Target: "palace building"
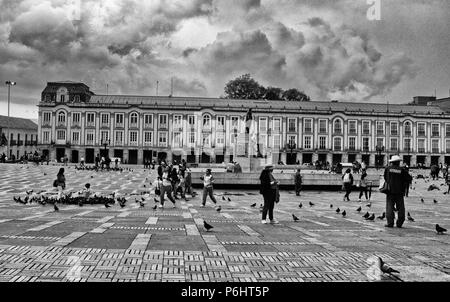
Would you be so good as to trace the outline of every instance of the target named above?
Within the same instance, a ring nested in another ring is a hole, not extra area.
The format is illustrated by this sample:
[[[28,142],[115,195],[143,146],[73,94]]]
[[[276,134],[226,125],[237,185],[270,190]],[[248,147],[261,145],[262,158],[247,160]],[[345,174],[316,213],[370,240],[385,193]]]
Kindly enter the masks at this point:
[[[76,163],[83,157],[87,163],[93,163],[96,155],[116,157],[129,164],[141,164],[146,160],[158,159],[177,160],[185,159],[189,163],[219,163],[232,161],[242,154],[247,112],[251,107],[257,127],[259,150],[262,156],[275,162],[282,161],[287,164],[304,163],[313,163],[317,160],[330,163],[364,161],[371,166],[386,164],[391,155],[398,153],[410,167],[420,163],[428,166],[432,163],[450,163],[450,118],[445,109],[434,103],[383,104],[340,102],[342,101],[320,102],[316,101],[304,102],[222,99],[218,98],[149,96],[113,95],[97,95],[82,83],[66,81],[62,82],[49,82],[42,93],[39,108],[38,126],[39,148],[53,160],[67,155],[70,161]]]
[[[38,132],[38,125],[31,120],[27,119],[0,115],[0,155],[5,154],[8,158],[12,158],[14,156],[17,160],[23,155],[31,153],[36,151],[36,149],[38,138],[37,136]]]

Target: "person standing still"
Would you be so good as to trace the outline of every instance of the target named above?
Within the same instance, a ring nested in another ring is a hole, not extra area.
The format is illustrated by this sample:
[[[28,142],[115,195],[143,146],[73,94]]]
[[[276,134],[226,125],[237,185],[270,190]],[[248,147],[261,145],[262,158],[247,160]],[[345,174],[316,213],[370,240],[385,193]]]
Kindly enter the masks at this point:
[[[56,181],[56,185],[58,192],[58,200],[60,200],[66,187],[66,180],[64,174],[65,171],[64,168],[60,168],[59,172],[58,172]]]
[[[353,176],[351,173],[351,169],[348,168],[345,172],[346,173],[342,176],[343,182],[343,187],[346,193],[344,196],[343,200],[345,201],[347,198],[347,201],[350,201],[349,197],[353,183]]]
[[[217,205],[217,201],[214,196],[213,191],[213,185],[214,181],[215,181],[210,169],[208,167],[204,176],[201,176],[201,180],[203,180],[204,187],[203,189],[203,193],[202,206],[200,206],[205,208],[207,195],[209,195],[210,198],[215,205]]]
[[[394,226],[394,221],[395,217],[394,208],[398,211],[398,215],[396,225],[399,228],[401,228],[405,220],[405,210],[404,201],[405,189],[408,185],[408,172],[404,168],[400,166],[401,158],[397,155],[395,155],[388,161],[392,164],[384,170],[384,178],[388,185],[389,189],[386,195],[386,214],[387,224],[384,226],[391,228]]]
[[[302,177],[300,172],[300,168],[297,168],[297,171],[295,175],[295,188],[296,196],[299,196],[301,191],[302,181]]]
[[[273,165],[266,165],[262,171],[260,175],[260,192],[263,196],[264,201],[264,205],[262,213],[262,224],[266,224],[270,222],[266,221],[267,213],[269,214],[269,219],[271,224],[278,224],[279,222],[273,218],[273,213],[275,202],[278,183],[273,176],[272,171],[273,173]]]

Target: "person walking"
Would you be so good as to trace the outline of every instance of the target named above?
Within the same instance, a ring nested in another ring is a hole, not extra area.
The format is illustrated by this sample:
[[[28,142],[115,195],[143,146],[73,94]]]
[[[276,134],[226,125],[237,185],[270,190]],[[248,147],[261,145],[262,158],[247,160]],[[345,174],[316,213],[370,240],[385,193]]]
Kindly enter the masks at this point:
[[[194,198],[196,196],[196,192],[193,191],[192,184],[192,178],[191,171],[189,170],[186,171],[185,184],[185,190],[184,192],[189,194]]]
[[[300,168],[297,168],[297,170],[295,174],[295,188],[296,196],[299,196],[301,191],[302,185],[302,177],[300,171],[301,171]]]
[[[367,176],[366,170],[364,167],[361,171],[361,177],[359,185],[360,187],[360,192],[358,201],[361,202],[361,198],[363,195],[364,194],[367,202],[368,200],[369,202],[368,191]]]
[[[274,166],[269,164],[265,166],[260,175],[260,193],[263,195],[264,203],[262,214],[262,224],[270,223],[266,219],[268,213],[269,219],[271,224],[278,224],[279,222],[273,218],[273,213],[274,207],[276,200],[278,181],[276,181],[272,173]]]
[[[181,195],[181,199],[182,197],[186,202],[187,200],[185,193],[185,178],[182,171],[180,170],[179,169],[178,176],[178,181],[176,187],[175,194],[174,192],[175,197],[177,196],[178,192],[179,191]]]
[[[447,172],[446,175],[446,184],[448,185],[448,189],[447,194],[450,194],[450,173]]]
[[[65,171],[64,168],[60,168],[59,173],[58,171],[57,177],[53,184],[54,187],[57,188],[58,194],[58,200],[60,200],[66,187],[66,180],[64,174]]]
[[[176,202],[174,198],[172,196],[172,184],[169,172],[169,168],[167,167],[166,167],[162,175],[162,186],[160,190],[160,203],[159,207],[162,208],[164,207],[164,195],[167,195],[168,199],[173,203],[173,208],[176,208]]]
[[[412,183],[413,178],[411,174],[409,172],[409,168],[410,167],[406,166],[404,168],[407,174],[407,184],[405,188],[405,197],[408,197],[409,193],[410,185],[411,187]]]
[[[345,172],[346,173],[342,176],[343,182],[343,189],[344,189],[346,193],[343,198],[344,202],[347,198],[347,201],[350,201],[349,197],[353,183],[353,176],[351,172],[351,169],[348,168]]]
[[[397,155],[395,155],[388,161],[392,164],[384,170],[384,178],[387,184],[388,189],[386,193],[386,214],[387,224],[384,226],[391,228],[394,226],[394,221],[395,217],[394,208],[398,211],[398,215],[396,225],[399,228],[401,228],[405,220],[405,210],[404,201],[405,189],[408,184],[408,172],[404,168],[400,166],[401,158]]]
[[[177,199],[178,199],[176,189],[177,191],[178,183],[179,183],[178,172],[176,168],[174,167],[173,166],[170,172],[170,176],[172,185],[172,190],[174,193],[174,198]]]
[[[210,198],[215,205],[217,205],[217,201],[214,196],[213,191],[213,184],[215,180],[211,172],[211,169],[207,168],[204,176],[201,176],[201,180],[203,180],[204,187],[203,189],[203,193],[202,206],[200,206],[205,208],[207,195],[209,195]]]

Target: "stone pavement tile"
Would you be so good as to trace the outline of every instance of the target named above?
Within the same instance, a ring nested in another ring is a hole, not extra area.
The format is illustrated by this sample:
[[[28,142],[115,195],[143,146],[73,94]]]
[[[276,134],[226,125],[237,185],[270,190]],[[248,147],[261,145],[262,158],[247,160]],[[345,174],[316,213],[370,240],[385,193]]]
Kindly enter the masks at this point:
[[[162,276],[160,273],[148,272],[140,272],[138,275],[137,280],[140,281],[157,282],[161,282],[162,278]]]
[[[128,248],[132,242],[133,238],[125,237],[121,237],[102,234],[96,234],[88,233],[82,237],[77,239],[68,245],[70,247],[90,247],[106,249]]]

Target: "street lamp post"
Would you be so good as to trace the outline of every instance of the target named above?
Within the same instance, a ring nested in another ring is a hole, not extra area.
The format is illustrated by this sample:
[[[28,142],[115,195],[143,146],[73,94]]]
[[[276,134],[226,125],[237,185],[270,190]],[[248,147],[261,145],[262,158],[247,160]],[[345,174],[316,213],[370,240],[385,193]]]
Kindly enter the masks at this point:
[[[14,86],[18,83],[11,81],[6,81],[5,83],[8,87],[8,121],[10,117],[10,92],[11,86]],[[7,129],[7,154],[8,158],[10,157],[9,152],[10,154],[10,135],[9,131],[10,131],[9,127],[9,123],[8,122]]]
[[[385,149],[384,146],[378,146],[378,144],[376,147],[376,151],[378,155],[377,166],[377,171],[381,165],[381,154],[384,150]]]

